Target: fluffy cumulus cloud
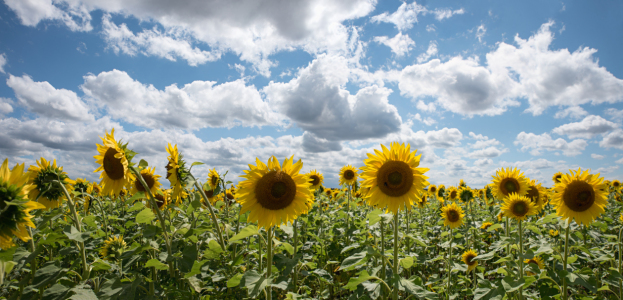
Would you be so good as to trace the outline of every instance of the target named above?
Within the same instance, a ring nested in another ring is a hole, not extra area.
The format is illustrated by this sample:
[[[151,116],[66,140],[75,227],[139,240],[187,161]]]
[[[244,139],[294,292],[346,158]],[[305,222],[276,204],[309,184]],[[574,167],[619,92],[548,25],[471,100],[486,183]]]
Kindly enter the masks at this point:
[[[605,135],[603,139],[599,144],[601,147],[608,148],[614,148],[618,149],[623,150],[623,130],[621,129],[617,129]]]
[[[570,106],[555,113],[554,117],[557,118],[564,118],[569,117],[575,119],[579,119],[589,114],[588,113],[588,112],[581,107],[579,106]]]
[[[390,133],[398,131],[402,121],[395,107],[388,103],[388,97],[392,90],[374,85],[362,88],[354,96],[344,86],[349,80],[350,72],[346,58],[322,55],[300,70],[298,76],[286,83],[270,82],[263,90],[271,106],[275,108],[290,119],[299,127],[308,132],[313,134],[315,138],[325,139],[329,141],[352,140],[383,137]]]
[[[407,30],[412,28],[414,24],[418,22],[418,15],[434,14],[436,20],[441,21],[449,18],[455,15],[462,15],[466,11],[462,8],[453,10],[448,8],[444,9],[438,9],[430,10],[414,1],[411,3],[403,2],[396,11],[390,14],[389,12],[384,12],[371,18],[371,21],[377,23],[381,22],[394,24],[397,29],[401,31]]]
[[[71,28],[76,15],[90,18],[89,12],[100,9],[106,13],[117,14],[127,17],[132,16],[142,21],[153,21],[163,26],[164,32],[149,29],[139,33],[131,33],[122,25],[111,24],[104,34],[112,48],[140,51],[145,54],[166,57],[179,57],[191,63],[199,63],[205,59],[209,60],[222,51],[232,51],[245,61],[251,62],[256,70],[266,76],[270,76],[270,67],[275,64],[267,57],[279,51],[299,48],[311,53],[328,52],[345,53],[349,52],[349,38],[352,31],[342,23],[368,15],[374,8],[376,0],[311,0],[291,2],[278,0],[208,1],[192,1],[183,5],[176,2],[151,0],[138,0],[134,1],[116,0],[105,1],[93,0],[61,0],[52,2],[51,0],[8,0],[7,3],[20,18],[24,25],[34,26],[43,20],[62,20]],[[188,44],[186,34],[191,35],[193,39],[217,51],[216,53],[202,51]]]
[[[619,124],[606,120],[599,116],[593,115],[585,117],[582,121],[566,124],[555,128],[551,131],[560,135],[566,135],[570,138],[580,138],[589,139],[594,137],[597,135],[606,133],[617,128]]]
[[[430,41],[427,49],[426,52],[420,54],[417,58],[417,62],[420,63],[428,61],[431,57],[435,56],[438,52],[437,43],[436,41]]]
[[[6,56],[3,52],[1,55],[0,53],[0,73],[5,73],[4,68],[4,67],[6,64],[7,63]]]
[[[534,35],[526,40],[522,39],[517,35],[514,40],[518,47],[501,42],[497,49],[486,56],[489,67],[496,73],[505,73],[518,77],[518,81],[521,85],[521,95],[527,98],[530,106],[527,111],[535,115],[539,115],[550,106],[576,106],[587,103],[597,104],[623,101],[623,80],[616,78],[603,67],[599,66],[593,55],[598,50],[585,47],[581,48],[571,53],[566,49],[554,50],[549,49],[554,36],[550,28],[555,23],[549,22],[542,25],[539,31]]]
[[[422,97],[431,96],[436,98],[439,105],[449,111],[469,116],[478,115],[500,115],[510,106],[518,106],[519,102],[513,99],[517,84],[510,77],[493,73],[485,67],[479,65],[477,59],[457,57],[453,57],[448,62],[442,62],[438,59],[433,59],[426,63],[407,66],[402,70],[399,81],[399,87],[403,95],[416,99]]]
[[[50,118],[57,118],[63,120],[84,121],[93,120],[94,116],[90,114],[87,105],[79,98],[75,92],[64,89],[57,89],[47,82],[36,82],[26,74],[21,77],[10,75],[6,82],[9,87],[12,88],[19,103],[32,112]]]
[[[398,57],[403,56],[409,52],[415,45],[415,43],[407,34],[403,35],[400,31],[396,36],[392,38],[388,38],[387,36],[380,36],[374,37],[374,41],[380,43],[389,47]]]
[[[281,122],[279,118],[261,98],[260,94],[255,87],[246,85],[242,79],[217,85],[214,81],[195,81],[180,87],[174,84],[167,87],[163,90],[158,90],[152,85],[144,84],[131,78],[127,73],[117,70],[112,70],[95,75],[91,74],[84,77],[84,84],[80,87],[88,97],[94,100],[105,109],[109,116],[140,126],[151,128],[165,128],[196,129],[208,127],[258,126],[275,124]]]
[[[609,116],[612,120],[619,122],[623,121],[623,110],[621,110],[614,108],[609,108],[605,110],[605,114]]]
[[[561,138],[556,139],[554,140],[549,134],[545,133],[539,135],[532,133],[527,133],[522,131],[522,132],[518,134],[514,143],[516,145],[520,145],[522,151],[530,150],[531,155],[541,155],[543,151],[559,151],[566,156],[576,156],[582,153],[588,144],[585,140],[581,139],[573,140],[569,142]]]
[[[4,117],[3,116],[13,112],[13,108],[11,99],[0,97],[0,117]]]
[[[593,153],[591,154],[591,158],[600,160],[604,158],[606,157],[603,155],[601,155]]]

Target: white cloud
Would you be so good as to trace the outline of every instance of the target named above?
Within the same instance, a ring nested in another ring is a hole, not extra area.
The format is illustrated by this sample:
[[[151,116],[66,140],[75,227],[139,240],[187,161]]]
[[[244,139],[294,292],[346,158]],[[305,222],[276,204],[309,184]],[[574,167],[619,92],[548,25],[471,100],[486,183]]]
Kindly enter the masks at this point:
[[[486,32],[486,28],[484,24],[482,24],[477,28],[476,33],[476,37],[482,44],[482,39],[484,36]]]
[[[600,160],[604,158],[605,158],[605,156],[593,153],[591,154],[591,158]]]
[[[94,120],[94,116],[90,113],[86,104],[79,98],[75,92],[64,89],[56,89],[51,84],[46,81],[42,82],[35,82],[27,75],[20,77],[10,75],[6,82],[7,85],[14,90],[16,97],[21,105],[25,107],[30,111],[49,118],[58,118],[62,120],[85,121]]]
[[[588,112],[581,107],[579,106],[570,106],[570,107],[558,111],[554,116],[556,118],[563,118],[570,117],[575,119],[579,119],[589,114],[588,113]]]
[[[616,161],[614,162],[618,164],[623,164],[623,158],[619,159]]]
[[[490,146],[492,147],[489,147],[473,151],[467,155],[471,158],[494,158],[499,156],[506,152],[508,152],[508,149],[499,149],[496,147]]]
[[[221,127],[277,125],[281,120],[261,98],[260,94],[254,86],[247,86],[242,79],[217,85],[215,81],[193,81],[180,88],[175,84],[170,85],[161,90],[133,79],[126,72],[115,70],[103,72],[97,75],[91,74],[84,77],[84,83],[81,88],[87,96],[95,100],[105,108],[109,116],[115,119],[121,119],[136,125],[151,128],[167,128],[196,129],[208,127]]]
[[[599,66],[593,55],[598,50],[585,47],[571,53],[566,49],[548,50],[554,38],[550,28],[554,23],[551,21],[542,25],[539,31],[527,40],[522,39],[516,34],[515,39],[516,47],[502,42],[495,51],[487,54],[487,63],[494,73],[505,73],[517,77],[521,85],[521,95],[527,98],[530,105],[527,111],[539,116],[548,106],[576,106],[587,103],[597,104],[618,102],[623,100],[623,80],[616,78],[603,67]]]
[[[0,118],[5,117],[3,116],[13,112],[12,102],[10,99],[6,98],[0,97]]]
[[[426,31],[429,32],[435,32],[436,30],[436,26],[433,24],[428,24],[426,27]]]
[[[588,144],[584,139],[577,139],[570,142],[560,138],[553,140],[549,134],[545,133],[538,135],[531,133],[527,133],[522,131],[522,132],[518,134],[514,143],[516,145],[522,145],[521,150],[524,151],[529,149],[533,149],[529,152],[533,155],[541,155],[543,150],[550,151],[562,151],[562,154],[566,156],[575,156],[581,154]]]
[[[129,30],[126,24],[122,24],[118,26],[112,22],[110,15],[104,15],[102,19],[103,35],[105,40],[110,48],[116,53],[122,52],[131,56],[141,53],[147,56],[154,56],[174,61],[178,58],[186,60],[189,65],[195,66],[220,59],[221,55],[220,51],[206,51],[192,46],[189,34],[180,29],[177,30],[172,28],[165,32],[161,32],[155,27],[150,30],[144,30],[140,33],[136,34]]]
[[[22,24],[28,26],[35,26],[40,22],[44,20],[50,20],[59,21],[66,25],[71,31],[89,31],[93,29],[90,23],[91,19],[89,12],[84,5],[79,4],[75,4],[71,1],[41,0],[5,0],[4,2],[10,9],[14,11],[19,18]]]
[[[605,110],[605,114],[609,116],[613,120],[619,122],[623,121],[623,110],[619,110],[615,108],[609,108]]]
[[[616,148],[622,150],[623,150],[623,130],[621,129],[617,129],[604,136],[603,140],[599,143],[600,146],[606,148]]]
[[[483,158],[476,160],[474,163],[475,166],[483,166],[492,165],[493,163],[493,161],[489,158]]]
[[[6,64],[7,63],[6,56],[3,52],[1,55],[0,53],[0,73],[5,73],[4,67]]]
[[[436,55],[437,55],[438,51],[437,46],[437,42],[435,41],[430,41],[426,52],[425,53],[421,53],[417,58],[417,62],[420,63],[427,61],[432,57]]]
[[[429,112],[433,112],[436,110],[436,106],[434,102],[429,102],[428,104],[421,100],[418,100],[417,105],[416,103],[416,108],[423,111]]]
[[[424,14],[429,11],[425,7],[420,5],[415,2],[409,3],[403,2],[400,6],[394,13],[390,14],[386,12],[372,17],[371,21],[376,23],[380,22],[391,23],[395,25],[397,29],[401,31],[411,29],[413,26],[413,24],[418,22],[417,15],[420,14]]]
[[[407,34],[403,35],[400,31],[396,36],[392,38],[388,38],[387,36],[378,36],[374,37],[374,41],[385,45],[391,48],[392,52],[396,54],[399,57],[403,56],[409,52],[415,45],[415,43]]]
[[[433,59],[426,63],[408,66],[403,69],[399,81],[399,87],[403,95],[416,99],[427,96],[432,96],[437,98],[436,102],[447,110],[457,113],[470,116],[477,115],[500,115],[510,106],[518,106],[519,102],[512,99],[514,90],[517,84],[507,76],[492,73],[486,68],[479,65],[476,59],[464,59],[460,57],[455,57],[443,63],[438,59]]]
[[[431,118],[431,117],[424,118],[423,119],[419,113],[417,113],[414,115],[409,114],[409,117],[423,123],[428,126],[430,126],[438,122],[436,120]]]
[[[286,83],[270,82],[263,90],[270,104],[280,112],[290,118],[299,127],[313,134],[318,138],[326,139],[330,141],[351,140],[382,137],[398,130],[402,122],[396,108],[388,103],[388,97],[392,90],[374,85],[362,88],[354,95],[344,88],[351,75],[346,58],[322,55],[300,70],[298,76]]]
[[[461,15],[465,13],[464,9],[462,8],[460,9],[455,10],[447,9],[436,9],[432,12],[435,16],[435,18],[439,21],[443,21],[441,20],[446,19],[458,14]]]
[[[606,120],[599,116],[591,115],[586,117],[580,122],[569,123],[555,128],[551,131],[560,135],[566,135],[570,138],[580,138],[589,139],[595,137],[596,135],[603,134],[612,130],[618,127],[617,124]]]

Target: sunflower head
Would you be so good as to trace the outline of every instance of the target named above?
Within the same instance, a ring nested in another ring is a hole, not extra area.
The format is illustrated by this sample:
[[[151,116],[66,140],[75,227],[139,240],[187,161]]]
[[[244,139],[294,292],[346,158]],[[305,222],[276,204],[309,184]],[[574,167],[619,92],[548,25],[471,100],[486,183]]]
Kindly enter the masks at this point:
[[[101,180],[102,192],[105,195],[118,195],[123,187],[131,184],[135,178],[134,174],[130,171],[129,167],[133,166],[132,159],[136,153],[128,149],[127,145],[115,140],[114,135],[114,127],[110,134],[106,133],[105,137],[101,138],[103,142],[102,145],[97,144],[97,150],[99,155],[94,156],[96,163],[100,165],[94,172],[103,171],[100,175]]]
[[[463,179],[460,179],[459,186],[460,187],[467,187],[466,184]]]
[[[167,178],[170,182],[171,187],[172,191],[172,198],[176,199],[176,203],[182,196],[182,192],[188,181],[190,172],[187,168],[184,160],[178,149],[177,144],[173,146],[169,143],[166,150],[169,155],[167,158],[169,163],[165,167],[167,171]]]
[[[30,181],[34,187],[30,193],[29,196],[31,200],[36,201],[44,205],[47,209],[58,208],[66,197],[63,188],[56,181],[62,182],[64,186],[68,191],[72,191],[72,186],[75,182],[69,179],[62,167],[58,167],[55,160],[51,162],[42,157],[37,161],[37,165],[31,165],[28,170]]]
[[[309,189],[316,190],[322,185],[324,179],[323,175],[315,170],[311,170],[310,172],[306,174],[308,176],[310,184],[311,184]]]
[[[458,227],[463,224],[463,219],[465,215],[462,208],[455,203],[451,203],[450,205],[443,206],[442,209],[441,216],[444,220],[444,225],[449,227],[453,229]]]
[[[557,215],[565,219],[575,219],[576,223],[580,224],[589,225],[597,217],[604,212],[604,208],[607,204],[607,194],[605,186],[603,182],[603,177],[599,177],[599,174],[595,175],[589,173],[587,169],[583,172],[579,168],[577,171],[570,170],[570,174],[564,174],[561,178],[561,182],[554,187],[555,193],[552,200],[552,204],[556,207]]]
[[[546,197],[547,192],[546,192],[545,188],[541,186],[541,183],[537,183],[537,181],[533,180],[531,180],[529,186],[528,192],[526,196],[530,199],[535,206],[537,210],[537,211],[541,211],[545,205]]]
[[[417,201],[418,207],[422,208],[426,206],[428,203],[428,197],[430,197],[428,193],[422,192],[419,197],[419,201]]]
[[[552,178],[552,179],[554,183],[555,184],[556,184],[560,183],[563,173],[559,171],[560,172],[555,173]]]
[[[447,193],[448,200],[453,201],[455,201],[459,199],[459,191],[458,189],[454,187],[449,187]]]
[[[493,223],[491,222],[484,222],[481,226],[480,228],[484,230],[487,230],[489,227],[493,225]]]
[[[172,202],[171,199],[171,189],[168,189],[164,190],[160,188],[153,194],[156,204],[157,204],[159,209],[161,210],[165,209],[167,205],[168,205]],[[149,200],[147,205],[151,207],[151,203]]]
[[[516,220],[521,221],[525,220],[529,216],[538,213],[538,211],[535,206],[530,199],[525,196],[520,196],[513,192],[510,196],[505,197],[501,209],[505,216]]]
[[[303,213],[307,213],[313,202],[313,196],[309,188],[309,177],[299,173],[304,164],[300,160],[295,163],[292,157],[285,159],[282,166],[273,155],[268,161],[267,165],[256,158],[256,166],[250,165],[250,170],[244,170],[245,174],[240,176],[246,179],[239,183],[238,200],[241,205],[241,214],[250,211],[248,221],[257,221],[259,227],[269,228],[295,219]]]
[[[621,187],[621,184],[619,180],[614,180],[611,182],[611,186],[617,189]]]
[[[538,256],[531,259],[526,259],[524,260],[524,264],[528,265],[533,264],[537,265],[539,269],[544,269],[544,265],[543,260],[539,257]],[[535,273],[528,271],[526,271],[528,276],[536,275],[535,274]]]
[[[119,260],[121,256],[125,251],[127,249],[127,245],[122,236],[118,236],[114,237],[111,237],[104,242],[104,246],[100,250],[100,254],[103,259],[108,260]]]
[[[87,193],[89,186],[89,182],[86,180],[82,178],[78,178],[75,180],[75,184],[73,186],[73,190],[76,195],[81,196]]]
[[[438,190],[436,185],[430,185],[428,188],[428,193],[430,193],[432,197],[437,197],[437,194]]]
[[[474,197],[474,193],[473,192],[469,187],[461,186],[459,190],[459,193],[458,197],[462,202],[466,203],[472,201]]]
[[[558,230],[550,229],[549,234],[551,235],[549,236],[555,237],[559,235],[559,231]]]
[[[8,166],[8,159],[5,159],[3,163],[0,167],[0,249],[6,250],[14,246],[13,237],[17,237],[25,242],[31,239],[27,227],[36,228],[29,213],[32,210],[46,208],[42,204],[29,200],[28,194],[35,188],[33,184],[29,183],[30,179],[29,174],[24,172],[24,164],[18,164],[10,170]]]
[[[515,168],[514,169],[508,168],[503,168],[496,171],[496,175],[491,177],[493,177],[493,194],[499,199],[503,199],[513,193],[523,196],[527,194],[528,190],[528,179],[521,173],[519,169]]]
[[[368,203],[372,206],[383,208],[384,207],[396,214],[401,207],[409,208],[418,202],[418,194],[424,191],[424,187],[429,185],[424,174],[430,169],[424,168],[418,168],[420,161],[421,155],[416,155],[417,150],[411,152],[409,144],[405,145],[394,142],[390,144],[390,149],[381,144],[382,151],[374,150],[376,154],[368,154],[368,158],[363,161],[365,165],[361,167],[362,171],[362,187],[366,187],[370,188]]]
[[[155,167],[151,168],[145,168],[140,171],[141,176],[147,185],[148,188],[154,196],[157,191],[161,185],[159,181],[160,175],[155,174]],[[131,195],[140,192],[146,193],[146,189],[138,179],[133,182],[132,187],[130,191]]]
[[[219,175],[216,171],[214,167],[213,169],[210,170],[208,176],[207,181],[212,190],[216,189],[216,188],[220,181],[221,180]]]
[[[467,271],[469,272],[476,268],[478,265],[478,261],[473,260],[479,254],[472,249],[469,249],[462,254],[462,261],[467,265],[468,269]]]
[[[356,168],[352,167],[351,165],[347,165],[347,166],[342,167],[339,174],[340,181],[340,185],[353,185],[357,180],[359,175]]]
[[[90,183],[87,189],[87,193],[91,195],[98,196],[100,196],[102,192],[101,187],[95,182],[91,182],[93,183]]]

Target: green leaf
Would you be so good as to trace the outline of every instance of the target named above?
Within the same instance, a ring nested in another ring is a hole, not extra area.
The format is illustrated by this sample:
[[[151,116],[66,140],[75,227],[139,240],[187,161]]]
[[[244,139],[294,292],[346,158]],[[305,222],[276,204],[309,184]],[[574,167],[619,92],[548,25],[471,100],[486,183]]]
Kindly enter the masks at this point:
[[[401,277],[399,282],[401,286],[405,288],[406,291],[415,296],[419,299],[439,299],[438,295],[435,293],[429,291],[425,288],[416,284],[409,280]]]
[[[256,225],[249,225],[243,229],[237,234],[231,238],[229,239],[229,243],[231,243],[252,236],[259,234],[259,231]]]
[[[195,275],[201,274],[201,269],[204,264],[208,262],[207,260],[204,260],[200,261],[194,261],[190,272],[184,275],[185,278],[188,278]]]
[[[495,254],[496,254],[497,250],[494,250],[484,254],[481,254],[475,257],[474,260],[479,260],[484,261],[489,260],[493,258],[494,258]]]
[[[143,209],[146,206],[141,202],[135,202],[135,203],[131,208],[127,210],[127,212],[131,212]],[[141,191],[140,193],[142,193]]]
[[[365,263],[366,259],[367,251],[362,251],[344,259],[339,269],[340,270],[344,270],[353,268],[358,265]]]
[[[153,258],[155,259],[150,259],[145,265],[145,267],[149,268],[150,267],[154,267],[159,270],[167,270],[168,268],[168,266],[157,259]]]
[[[364,270],[359,273],[358,272],[359,277],[351,277],[349,280],[348,284],[347,284],[343,287],[352,291],[356,290],[358,285],[364,282],[369,280],[369,279],[374,277],[370,276],[366,270]]]
[[[127,201],[131,203],[137,200],[146,198],[144,192],[137,192],[128,200]]]
[[[191,167],[198,165],[206,165],[202,162],[193,162],[191,165]]]
[[[82,218],[82,222],[87,225],[94,228],[97,228],[97,224],[95,222],[96,217],[92,215],[88,216],[86,216]]]
[[[14,247],[10,248],[5,250],[5,249],[0,250],[0,261],[13,261],[13,256],[17,248],[18,247]]]
[[[139,169],[144,169],[148,167],[148,162],[143,159],[141,159],[139,163]]]
[[[84,242],[84,238],[85,236],[73,226],[72,226],[69,228],[66,227],[64,233],[70,240],[73,240],[79,242]]]
[[[279,245],[279,248],[283,248],[285,250],[291,255],[295,254],[294,253],[294,248],[291,244],[287,243],[283,243]]]
[[[155,215],[152,210],[153,209],[148,208],[144,208],[136,217],[136,223],[139,224],[147,224],[154,220],[155,219]]]
[[[93,269],[93,270],[97,271],[102,270],[107,271],[105,270],[110,270],[112,267],[109,263],[105,261],[98,258],[91,264]]]
[[[497,224],[491,225],[487,230],[487,232],[491,232],[495,230],[503,228],[502,227],[502,225],[498,223]]]
[[[235,275],[227,281],[227,287],[230,288],[236,287],[239,286],[240,283],[243,276],[243,274],[239,274],[241,273]]]
[[[407,257],[400,260],[400,264],[403,268],[408,269],[414,265],[413,257]]]
[[[502,280],[502,284],[505,290],[509,293],[513,292],[517,290],[523,286],[525,282],[525,278],[518,279],[520,280],[514,281],[509,275]]]
[[[219,257],[219,256],[223,251],[219,243],[215,240],[211,239],[208,243],[208,248],[204,253],[204,257],[211,259],[215,259]]]
[[[379,209],[375,209],[369,213],[367,217],[369,221],[369,225],[371,226],[376,224],[377,223],[381,220],[380,214],[382,214],[382,211]]]

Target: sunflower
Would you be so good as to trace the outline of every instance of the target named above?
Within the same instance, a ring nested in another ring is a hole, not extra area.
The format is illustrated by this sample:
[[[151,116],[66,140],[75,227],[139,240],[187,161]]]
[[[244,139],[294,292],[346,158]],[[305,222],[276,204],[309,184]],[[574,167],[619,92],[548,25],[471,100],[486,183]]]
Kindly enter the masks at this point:
[[[623,214],[622,212],[619,218],[620,221],[623,222]]]
[[[110,237],[108,240],[104,241],[104,246],[100,250],[100,254],[103,259],[110,260],[119,260],[121,256],[125,251],[127,247],[127,245],[122,236],[117,236],[115,237]]]
[[[87,193],[89,186],[89,182],[86,180],[82,178],[77,178],[73,187],[74,194],[80,197]]]
[[[459,195],[459,191],[454,187],[449,187],[447,192],[448,198],[448,200],[452,201],[456,201],[458,199]]]
[[[537,184],[537,181],[533,180],[531,180],[529,186],[528,192],[526,196],[530,199],[535,206],[537,210],[537,211],[541,211],[545,205],[546,201],[546,196],[547,192],[545,188],[541,186],[541,182]]]
[[[323,182],[324,180],[324,178],[322,174],[317,172],[316,170],[311,170],[310,172],[306,174],[309,178],[309,180],[311,184],[310,189],[315,190],[319,188]]]
[[[552,179],[554,182],[554,184],[556,184],[560,183],[560,181],[562,177],[563,173],[562,172],[558,172],[553,175]]]
[[[493,194],[499,199],[503,199],[513,193],[515,193],[521,196],[525,196],[528,191],[528,187],[529,183],[527,178],[521,173],[519,169],[515,168],[514,169],[508,168],[502,168],[501,170],[497,170],[495,176],[493,176]]]
[[[176,203],[182,196],[183,190],[187,182],[189,174],[182,156],[179,151],[177,145],[172,146],[169,142],[166,150],[169,155],[167,158],[169,163],[166,165],[167,173],[167,178],[170,182],[171,187],[172,191],[171,197],[176,199]]]
[[[8,249],[14,246],[13,237],[17,237],[25,242],[31,239],[27,227],[36,228],[31,219],[34,217],[29,214],[30,210],[46,208],[42,204],[29,200],[28,194],[35,188],[29,181],[29,174],[24,172],[24,164],[18,164],[9,171],[8,162],[6,158],[0,168],[0,248],[4,250]]]
[[[147,185],[152,195],[155,195],[161,184],[160,184],[158,180],[161,176],[155,174],[155,167],[151,168],[146,168],[140,171],[141,176]],[[130,191],[131,194],[135,194],[139,192],[145,192],[145,189],[141,182],[137,178],[134,182]]]
[[[268,161],[268,166],[256,158],[256,166],[250,165],[250,170],[244,170],[245,174],[240,176],[247,179],[239,183],[238,200],[241,205],[241,214],[250,211],[248,222],[257,221],[259,227],[269,228],[295,219],[302,214],[307,213],[313,201],[313,196],[309,188],[309,177],[299,173],[304,164],[300,161],[293,163],[293,157],[285,159],[282,166],[273,155]]]
[[[450,226],[451,229],[457,228],[463,224],[463,219],[465,215],[462,208],[455,203],[450,204],[441,208],[442,211],[441,216],[444,220],[444,226]]]
[[[159,209],[163,210],[164,208],[172,202],[171,199],[171,189],[164,190],[160,188],[154,193],[154,199]],[[149,200],[147,203],[149,207],[151,207],[151,203]]]
[[[491,222],[484,222],[481,226],[480,228],[484,230],[487,230],[489,227],[493,225],[493,223]]]
[[[100,196],[102,191],[100,187],[96,182],[92,182],[88,187],[87,189],[87,193],[96,196]]]
[[[394,142],[390,144],[390,149],[381,144],[382,152],[378,150],[374,150],[376,154],[368,154],[368,158],[363,161],[365,165],[361,168],[363,181],[361,186],[370,188],[368,203],[373,206],[380,207],[386,207],[396,215],[400,207],[406,206],[409,210],[411,206],[418,202],[418,198],[417,194],[423,191],[429,184],[425,179],[429,178],[423,175],[429,168],[418,168],[421,155],[416,156],[417,149],[411,153],[409,144],[405,145]]]
[[[340,185],[345,185],[343,184],[352,185],[357,181],[358,175],[357,169],[351,166],[352,165],[349,165],[342,167],[339,174],[340,181]]]
[[[427,205],[428,201],[428,197],[431,197],[427,194],[429,193],[421,193],[419,199],[419,201],[417,201],[418,206],[421,208],[425,207]]]
[[[577,171],[570,170],[572,174],[564,174],[561,178],[561,182],[555,186],[555,194],[552,200],[552,204],[556,207],[557,215],[565,219],[575,219],[576,223],[588,225],[598,216],[604,212],[604,208],[607,203],[605,188],[603,181],[603,177],[599,177],[599,174],[595,175],[589,174],[588,169],[583,172],[579,168]]]
[[[464,203],[466,203],[472,201],[474,197],[474,193],[473,192],[469,187],[461,186],[459,190],[459,192],[458,199],[459,199]]]
[[[102,145],[97,144],[97,148],[99,155],[94,156],[96,163],[100,165],[94,172],[103,171],[100,175],[101,180],[100,184],[103,188],[102,193],[106,195],[112,194],[117,196],[123,187],[132,183],[135,177],[128,167],[132,165],[131,160],[136,153],[127,149],[127,144],[122,144],[114,139],[114,127],[110,134],[106,133],[104,138],[99,137],[104,141]]]
[[[217,185],[218,185],[220,180],[221,180],[219,175],[216,171],[215,168],[211,170],[210,169],[208,176],[207,181],[209,185],[212,190],[216,189]]]
[[[617,188],[618,188],[622,185],[621,184],[619,180],[613,180],[611,183],[612,187]]]
[[[214,205],[217,201],[216,196],[213,189],[207,190],[204,189],[204,193],[205,193],[207,198],[211,205]],[[206,201],[202,199],[202,201],[205,207],[207,207],[207,203],[204,202]]]
[[[63,183],[64,187],[69,191],[72,191],[71,185],[75,183],[75,182],[69,179],[62,167],[58,167],[55,160],[52,162],[46,160],[42,156],[40,160],[36,161],[37,165],[31,165],[28,169],[28,173],[30,182],[34,187],[29,194],[29,198],[44,205],[46,209],[58,208],[66,197],[62,187],[57,183],[53,181],[57,180]]]
[[[544,265],[543,260],[539,257],[535,257],[531,259],[525,259],[524,262],[526,265],[533,264],[537,265],[539,269],[544,269]],[[528,271],[526,271],[528,276],[536,275],[535,274],[535,273]]]
[[[512,218],[518,221],[523,221],[529,216],[538,213],[538,211],[535,206],[529,198],[525,196],[520,196],[513,192],[510,196],[505,197],[503,203],[500,208],[506,217]]]
[[[462,254],[462,260],[468,267],[468,268],[467,272],[469,272],[476,268],[478,265],[478,261],[474,261],[474,258],[479,255],[474,250],[470,249],[469,249]]]
[[[463,179],[460,179],[459,186],[460,187],[467,187]]]
[[[437,197],[437,192],[438,190],[436,185],[430,185],[428,188],[428,192],[431,196],[436,197]]]
[[[559,231],[558,230],[550,229],[549,234],[551,235],[549,236],[555,237],[559,235]]]

